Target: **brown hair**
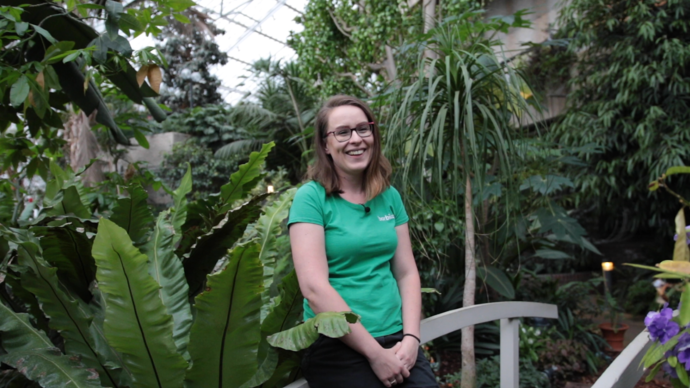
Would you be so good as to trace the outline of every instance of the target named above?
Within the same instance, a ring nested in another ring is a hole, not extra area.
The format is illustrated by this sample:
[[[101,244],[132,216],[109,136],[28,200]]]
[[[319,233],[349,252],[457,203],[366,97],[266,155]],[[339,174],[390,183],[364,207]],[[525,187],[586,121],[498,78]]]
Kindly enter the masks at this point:
[[[373,131],[374,142],[369,166],[364,170],[363,189],[366,194],[367,200],[371,200],[388,188],[390,184],[391,166],[389,162],[381,152],[381,137],[378,125],[370,108],[366,103],[354,97],[343,95],[335,95],[327,100],[323,105],[316,116],[314,146],[316,156],[314,164],[309,167],[307,178],[318,182],[325,188],[327,195],[342,192],[340,188],[340,180],[338,176],[331,156],[326,153],[324,136],[327,132],[329,115],[334,108],[347,105],[358,107],[363,111],[370,122],[374,122]]]

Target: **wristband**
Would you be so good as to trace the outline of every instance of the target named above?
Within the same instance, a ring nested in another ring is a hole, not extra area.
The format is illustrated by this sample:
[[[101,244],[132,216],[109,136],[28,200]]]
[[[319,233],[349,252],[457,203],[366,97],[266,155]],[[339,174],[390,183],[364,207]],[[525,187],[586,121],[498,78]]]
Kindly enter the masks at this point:
[[[421,344],[421,342],[420,338],[412,334],[407,333],[402,335],[404,336],[402,337],[409,336],[415,339]]]

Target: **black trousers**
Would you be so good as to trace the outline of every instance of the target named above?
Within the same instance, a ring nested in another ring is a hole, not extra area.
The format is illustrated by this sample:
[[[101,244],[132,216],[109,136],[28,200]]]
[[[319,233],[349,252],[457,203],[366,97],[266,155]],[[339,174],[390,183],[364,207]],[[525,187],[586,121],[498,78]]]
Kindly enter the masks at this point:
[[[314,344],[307,349],[302,361],[302,368],[303,374],[311,388],[351,388],[355,387],[368,388],[381,388],[385,386],[376,376],[366,358],[339,340],[320,335]],[[420,347],[415,365],[410,371],[410,376],[401,383],[393,386],[395,388],[439,388],[428,361]],[[375,338],[385,349],[391,348],[403,338],[402,332]]]

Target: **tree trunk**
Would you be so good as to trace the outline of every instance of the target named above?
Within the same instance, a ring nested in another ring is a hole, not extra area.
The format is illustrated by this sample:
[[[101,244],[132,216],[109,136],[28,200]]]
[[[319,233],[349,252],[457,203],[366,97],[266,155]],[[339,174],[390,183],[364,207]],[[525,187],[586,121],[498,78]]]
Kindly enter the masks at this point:
[[[71,169],[76,172],[88,164],[93,159],[100,158],[101,150],[96,137],[91,128],[95,121],[96,110],[90,116],[86,116],[82,110],[77,114],[73,114],[65,125],[64,137],[69,147],[69,160]],[[98,161],[94,163],[81,175],[83,184],[88,187],[105,179],[102,167],[102,162]]]
[[[436,0],[423,0],[423,9],[424,31],[425,34],[434,28],[436,19]],[[438,59],[437,53],[430,49],[431,48],[426,48],[424,51],[425,58],[432,59]]]
[[[472,186],[469,173],[466,178],[465,198],[464,202],[465,220],[465,280],[463,296],[463,307],[467,307],[475,305],[476,275],[475,240],[474,219],[472,205]],[[462,354],[462,373],[461,388],[475,388],[476,384],[476,370],[474,344],[474,326],[466,327],[461,330],[462,336],[461,348]]]

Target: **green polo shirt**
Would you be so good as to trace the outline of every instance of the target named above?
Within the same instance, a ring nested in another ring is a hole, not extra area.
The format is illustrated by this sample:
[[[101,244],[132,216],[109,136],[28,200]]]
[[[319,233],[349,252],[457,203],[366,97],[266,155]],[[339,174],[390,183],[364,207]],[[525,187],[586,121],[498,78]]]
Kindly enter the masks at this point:
[[[402,304],[399,290],[391,269],[391,262],[398,244],[395,227],[404,224],[409,220],[398,191],[393,186],[365,204],[371,210],[367,213],[364,206],[349,202],[336,194],[327,196],[324,187],[314,180],[300,187],[296,194],[290,212],[288,224],[304,222],[323,226],[325,233],[325,247],[329,270],[329,282],[353,311],[362,317],[361,322],[373,337],[377,337],[391,334],[402,330]],[[315,315],[305,298],[304,303],[304,320],[309,319]]]

